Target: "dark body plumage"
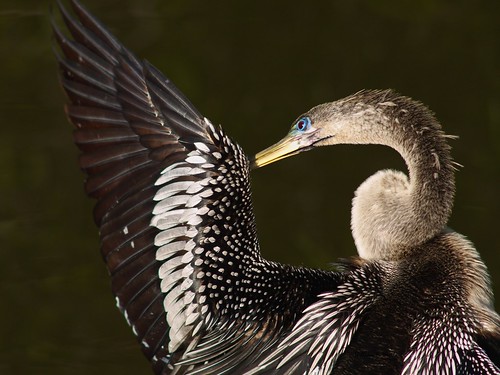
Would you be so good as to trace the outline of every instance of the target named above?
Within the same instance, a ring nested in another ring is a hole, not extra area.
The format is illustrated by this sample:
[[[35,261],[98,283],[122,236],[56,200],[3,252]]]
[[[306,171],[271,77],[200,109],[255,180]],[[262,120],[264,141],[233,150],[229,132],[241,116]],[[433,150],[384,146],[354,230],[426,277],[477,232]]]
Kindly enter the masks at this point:
[[[61,81],[70,101],[65,110],[75,127],[75,141],[82,152],[80,164],[87,175],[86,193],[98,201],[93,215],[100,230],[101,250],[111,276],[113,294],[157,374],[221,374],[225,373],[294,374],[344,374],[457,373],[492,374],[498,372],[499,350],[498,317],[482,305],[489,290],[486,269],[469,243],[457,233],[443,231],[419,247],[408,248],[404,258],[398,261],[366,260],[356,257],[339,263],[337,272],[296,268],[267,261],[260,256],[251,203],[248,160],[241,148],[199,113],[175,86],[150,64],[139,60],[125,48],[76,1],[71,1],[78,21],[61,6],[61,12],[72,39],[67,38],[54,24],[54,33],[62,54],[58,58],[61,70]],[[357,100],[377,100],[384,92],[360,93]],[[470,294],[479,292],[478,303]]]

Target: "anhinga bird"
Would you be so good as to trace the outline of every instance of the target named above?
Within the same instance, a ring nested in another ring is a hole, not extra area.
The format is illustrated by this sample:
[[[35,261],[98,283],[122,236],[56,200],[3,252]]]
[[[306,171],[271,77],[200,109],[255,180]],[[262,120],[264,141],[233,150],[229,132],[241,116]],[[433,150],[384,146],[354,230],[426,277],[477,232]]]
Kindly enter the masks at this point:
[[[116,301],[157,374],[499,374],[500,319],[493,308],[488,273],[472,244],[445,226],[451,211],[454,190],[453,167],[445,135],[430,111],[421,104],[390,91],[363,91],[335,102],[315,107],[296,121],[286,139],[255,157],[256,167],[317,146],[344,143],[377,143],[394,147],[408,163],[409,177],[396,171],[380,171],[360,185],[353,203],[352,229],[360,257],[340,261],[337,272],[294,267],[265,260],[260,254],[252,209],[249,179],[249,161],[242,149],[195,109],[177,88],[148,62],[139,60],[120,43],[77,0],[71,0],[76,19],[60,5],[60,11],[71,37],[65,36],[54,23],[62,85],[69,99],[65,112],[76,127],[74,138],[82,153],[79,163],[87,175],[86,194],[98,200],[93,214],[100,231],[101,251],[111,276]]]

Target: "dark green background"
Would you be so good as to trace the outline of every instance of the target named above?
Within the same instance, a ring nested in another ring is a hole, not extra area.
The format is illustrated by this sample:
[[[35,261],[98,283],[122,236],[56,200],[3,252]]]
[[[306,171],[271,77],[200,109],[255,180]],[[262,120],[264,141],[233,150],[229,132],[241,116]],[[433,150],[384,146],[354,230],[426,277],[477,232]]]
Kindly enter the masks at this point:
[[[427,103],[450,133],[461,137],[452,143],[454,159],[466,166],[457,173],[457,198],[450,225],[474,241],[491,272],[497,295],[500,291],[500,226],[500,1],[318,1],[314,2],[266,1],[201,1],[89,0],[84,2],[136,55],[146,58],[168,75],[206,116],[223,127],[251,155],[282,138],[297,115],[317,104],[340,98],[364,88],[392,88]],[[5,0],[0,1],[0,252],[0,374],[149,374],[149,369],[128,326],[114,305],[106,271],[99,253],[97,234],[91,216],[92,202],[84,196],[71,129],[62,112],[64,99],[57,81],[57,69],[52,53],[48,15],[49,1]],[[350,201],[357,185],[380,168],[405,168],[396,152],[380,146],[342,146],[319,149],[253,172],[253,195],[262,250],[266,257],[284,262],[322,267],[340,257],[356,253],[349,229]]]

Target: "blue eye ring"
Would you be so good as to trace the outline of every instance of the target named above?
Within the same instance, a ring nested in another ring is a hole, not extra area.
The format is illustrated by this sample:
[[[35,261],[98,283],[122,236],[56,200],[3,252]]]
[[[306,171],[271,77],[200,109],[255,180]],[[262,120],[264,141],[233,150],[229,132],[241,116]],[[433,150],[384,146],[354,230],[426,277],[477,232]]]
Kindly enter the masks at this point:
[[[294,126],[294,130],[296,130],[299,132],[304,132],[310,129],[311,125],[311,120],[308,116],[304,116],[300,118],[299,118],[295,124]]]

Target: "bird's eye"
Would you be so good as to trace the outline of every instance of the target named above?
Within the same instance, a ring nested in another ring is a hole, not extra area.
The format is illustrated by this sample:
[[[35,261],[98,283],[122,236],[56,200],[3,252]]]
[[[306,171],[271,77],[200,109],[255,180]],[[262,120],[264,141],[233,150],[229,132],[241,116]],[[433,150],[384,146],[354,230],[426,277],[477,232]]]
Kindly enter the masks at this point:
[[[294,128],[300,132],[303,132],[309,129],[311,125],[311,121],[309,117],[305,116],[303,117],[301,117],[296,123],[294,127]]]

